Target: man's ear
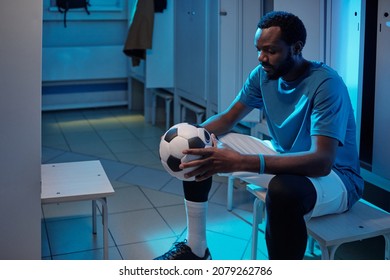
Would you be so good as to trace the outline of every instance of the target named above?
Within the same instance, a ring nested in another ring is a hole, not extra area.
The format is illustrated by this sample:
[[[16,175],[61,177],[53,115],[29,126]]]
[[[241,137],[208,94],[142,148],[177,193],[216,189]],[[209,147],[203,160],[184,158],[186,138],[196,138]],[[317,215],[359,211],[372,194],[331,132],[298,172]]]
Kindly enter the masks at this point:
[[[301,41],[297,41],[292,47],[293,47],[293,54],[297,55],[301,54],[303,47],[303,43]]]

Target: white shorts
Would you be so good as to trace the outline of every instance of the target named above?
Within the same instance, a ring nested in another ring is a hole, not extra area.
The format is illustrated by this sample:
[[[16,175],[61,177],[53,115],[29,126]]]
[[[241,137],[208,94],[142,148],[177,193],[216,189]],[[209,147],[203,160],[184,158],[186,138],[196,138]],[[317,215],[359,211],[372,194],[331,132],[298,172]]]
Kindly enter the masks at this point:
[[[308,177],[315,187],[317,194],[317,201],[312,211],[304,216],[307,221],[312,217],[313,217],[336,213],[341,213],[347,210],[348,197],[347,196],[347,191],[342,181],[333,170],[329,175],[322,177]],[[258,154],[273,155],[277,154],[270,141],[260,139],[246,135],[234,133],[229,133],[219,138],[219,147],[230,148],[242,154]],[[234,172],[230,174],[221,174],[219,175],[227,176],[232,175],[248,183],[267,188],[269,182],[274,175],[268,174],[261,174],[250,172]]]

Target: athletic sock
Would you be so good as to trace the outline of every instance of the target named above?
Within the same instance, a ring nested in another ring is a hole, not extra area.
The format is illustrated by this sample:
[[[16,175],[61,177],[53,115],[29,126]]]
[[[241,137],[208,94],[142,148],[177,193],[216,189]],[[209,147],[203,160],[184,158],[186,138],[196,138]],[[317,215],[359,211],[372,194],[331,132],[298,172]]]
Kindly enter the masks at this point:
[[[208,202],[194,202],[185,200],[186,213],[187,217],[187,245],[191,248],[193,253],[198,256],[203,257],[207,248],[206,231],[206,222],[207,218]]]

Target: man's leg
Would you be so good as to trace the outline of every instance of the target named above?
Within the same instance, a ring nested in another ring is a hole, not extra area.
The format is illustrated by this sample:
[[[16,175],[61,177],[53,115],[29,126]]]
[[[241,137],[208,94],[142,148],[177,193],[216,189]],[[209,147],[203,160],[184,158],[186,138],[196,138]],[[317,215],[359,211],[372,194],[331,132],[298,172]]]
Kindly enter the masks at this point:
[[[207,248],[206,231],[207,214],[208,206],[208,195],[212,185],[212,176],[206,180],[201,182],[191,181],[183,181],[183,186],[185,202],[187,222],[187,245],[191,248],[193,253],[200,257],[203,257]]]
[[[267,213],[266,230],[266,240],[269,259],[303,259],[306,248],[307,240],[307,233],[305,220],[304,216],[314,208],[316,202],[317,196],[315,188],[311,181],[307,177],[294,175],[277,175],[271,179],[268,186],[268,190],[266,198],[266,209]]]
[[[208,202],[208,197],[212,184],[212,177],[200,182],[192,181],[183,181],[183,185],[187,223],[187,233],[186,242],[181,242],[175,243],[173,247],[166,253],[161,256],[156,258],[156,260],[194,260],[211,259],[210,253],[207,247],[206,229]]]

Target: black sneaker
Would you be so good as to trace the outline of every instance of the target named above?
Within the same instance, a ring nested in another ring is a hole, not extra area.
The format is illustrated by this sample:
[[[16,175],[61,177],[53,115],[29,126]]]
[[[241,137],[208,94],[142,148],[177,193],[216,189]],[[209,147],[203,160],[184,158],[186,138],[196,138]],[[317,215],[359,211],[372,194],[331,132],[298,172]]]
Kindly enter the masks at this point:
[[[212,260],[211,255],[209,249],[206,249],[205,254],[203,257],[199,257],[192,252],[191,247],[187,246],[185,242],[176,242],[172,248],[169,251],[162,255],[154,259],[155,260]]]

